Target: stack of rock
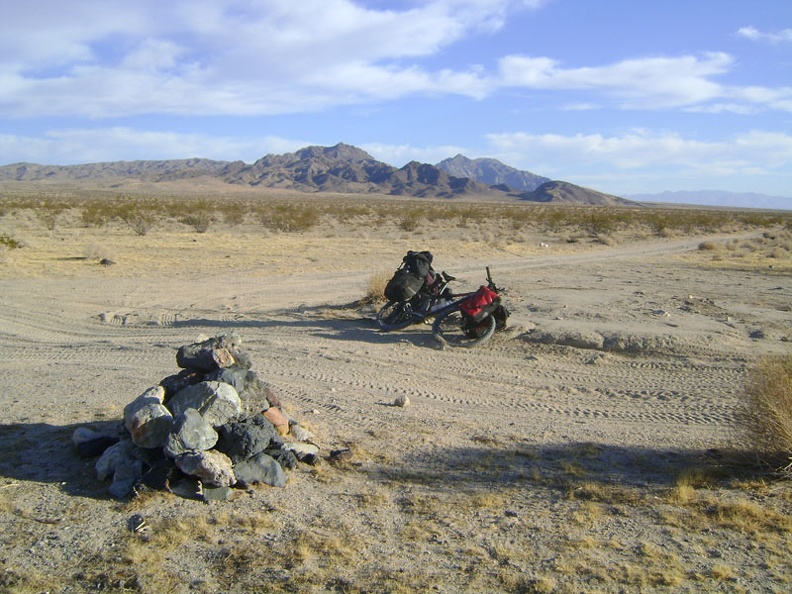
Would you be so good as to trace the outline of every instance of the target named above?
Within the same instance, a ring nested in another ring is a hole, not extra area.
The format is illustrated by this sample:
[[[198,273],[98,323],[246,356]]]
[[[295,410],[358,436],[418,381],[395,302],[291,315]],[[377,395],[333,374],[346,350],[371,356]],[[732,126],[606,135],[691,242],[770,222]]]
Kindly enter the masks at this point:
[[[162,380],[159,385],[149,388],[125,407],[123,425],[116,435],[109,435],[83,427],[74,432],[74,442],[79,452],[85,455],[100,455],[95,466],[100,480],[112,479],[108,490],[114,497],[123,498],[143,488],[163,489],[185,496],[207,499],[226,499],[234,486],[244,488],[256,482],[281,487],[286,485],[286,471],[300,463],[317,464],[319,449],[310,433],[285,414],[279,400],[251,368],[250,360],[242,350],[240,338],[232,332],[180,347],[176,359],[181,371]]]

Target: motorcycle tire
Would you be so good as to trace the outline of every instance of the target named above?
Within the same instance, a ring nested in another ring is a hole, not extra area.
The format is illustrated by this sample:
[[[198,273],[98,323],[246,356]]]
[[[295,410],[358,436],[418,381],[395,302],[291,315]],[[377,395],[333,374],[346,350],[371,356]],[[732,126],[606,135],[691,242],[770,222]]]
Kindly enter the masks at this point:
[[[476,323],[464,317],[459,309],[455,308],[441,313],[434,319],[432,330],[434,337],[444,346],[469,348],[482,344],[491,338],[496,328],[496,319],[491,315]]]
[[[379,311],[376,316],[376,321],[381,331],[391,331],[405,328],[419,321],[412,313],[412,311],[408,304],[401,302],[388,301]]]

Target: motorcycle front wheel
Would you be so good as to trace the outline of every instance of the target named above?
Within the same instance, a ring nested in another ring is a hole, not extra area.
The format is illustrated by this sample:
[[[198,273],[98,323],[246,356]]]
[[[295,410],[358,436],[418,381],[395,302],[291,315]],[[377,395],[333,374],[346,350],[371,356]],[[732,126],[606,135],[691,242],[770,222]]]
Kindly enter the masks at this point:
[[[379,327],[383,331],[391,331],[401,329],[411,325],[417,321],[415,316],[412,315],[412,311],[408,304],[401,302],[388,301],[379,311],[376,316],[376,321]]]
[[[444,346],[457,347],[472,347],[482,344],[491,338],[495,331],[496,321],[494,317],[490,315],[477,323],[465,318],[459,309],[451,309],[440,314],[435,318],[432,329],[434,337]]]

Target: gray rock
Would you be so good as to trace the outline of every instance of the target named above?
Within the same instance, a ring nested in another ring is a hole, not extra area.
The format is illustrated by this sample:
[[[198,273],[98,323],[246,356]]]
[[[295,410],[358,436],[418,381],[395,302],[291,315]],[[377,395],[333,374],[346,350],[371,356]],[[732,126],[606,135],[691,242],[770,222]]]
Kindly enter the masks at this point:
[[[204,381],[205,377],[204,373],[190,369],[183,369],[177,374],[169,376],[160,381],[160,385],[165,389],[165,403],[177,393],[188,386]]]
[[[235,365],[230,367],[215,370],[205,375],[204,379],[208,381],[218,381],[230,384],[235,388],[242,399],[247,403],[257,412],[266,411],[270,406],[269,398],[273,394],[269,387],[260,379],[255,371],[243,367],[239,365]]]
[[[238,417],[242,411],[242,403],[238,393],[230,384],[214,381],[205,381],[194,385],[186,387],[170,399],[167,405],[173,415],[177,416],[188,409],[194,409],[201,413],[204,419],[215,428]]]
[[[204,483],[216,487],[223,487],[235,484],[236,480],[235,474],[231,460],[224,454],[215,450],[196,452],[188,452],[174,459],[177,466],[183,473],[200,479]]]
[[[248,459],[272,446],[280,446],[282,440],[273,425],[261,415],[254,416],[240,421],[228,423],[217,428],[219,437],[216,445],[216,449],[228,455],[235,464]]]
[[[163,446],[172,426],[173,420],[171,413],[163,404],[165,393],[163,386],[155,386],[143,393],[125,407],[124,412],[124,424],[136,445],[143,448],[157,448]]]
[[[233,386],[241,396],[243,394],[246,386],[248,370],[236,365],[224,368],[217,369],[207,374],[204,379],[207,381],[217,381],[227,383]]]
[[[290,433],[295,440],[302,442],[315,443],[315,437],[312,432],[309,431],[297,423],[293,423],[290,428]]]
[[[308,460],[312,461],[318,457],[320,448],[314,444],[299,442],[288,442],[283,444],[282,448],[293,452],[295,455],[298,461],[302,462]]]
[[[111,485],[108,488],[108,492],[115,498],[121,499],[131,494],[135,485],[143,475],[143,462],[137,458],[137,460],[125,461],[116,468]]]
[[[96,431],[86,427],[79,427],[73,432],[72,440],[76,450],[81,457],[89,457],[101,455],[107,448],[119,442],[120,438],[117,434],[110,434]]]
[[[127,461],[133,460],[138,458],[136,452],[137,448],[131,439],[125,439],[120,441],[116,444],[106,449],[96,462],[95,467],[99,480],[105,480],[113,475],[117,467]]]
[[[143,462],[140,457],[138,447],[129,439],[125,439],[108,448],[97,461],[95,466],[99,479],[104,480],[112,476],[112,482],[108,489],[109,493],[113,496],[120,499],[130,494],[135,484],[139,481],[143,474]]]
[[[274,459],[268,455],[262,452],[243,462],[235,466],[234,470],[236,475],[239,486],[246,487],[253,484],[260,483],[278,487],[285,487],[287,480],[286,475],[280,464]]]
[[[199,451],[208,450],[214,447],[218,439],[218,434],[196,409],[186,409],[174,421],[172,429],[165,442],[164,451],[166,455],[175,458],[188,451],[194,450]]]
[[[275,447],[269,448],[263,452],[271,457],[285,470],[289,470],[293,469],[297,466],[298,462],[296,455],[293,451],[286,449],[282,447]]]
[[[205,372],[210,372],[220,368],[230,367],[234,365],[249,366],[249,360],[240,352],[241,340],[235,333],[218,335],[212,338],[203,341],[180,347],[177,353],[177,363],[179,367],[193,369]]]
[[[201,494],[203,502],[208,503],[212,501],[222,501],[227,500],[230,498],[232,491],[230,487],[203,487]]]

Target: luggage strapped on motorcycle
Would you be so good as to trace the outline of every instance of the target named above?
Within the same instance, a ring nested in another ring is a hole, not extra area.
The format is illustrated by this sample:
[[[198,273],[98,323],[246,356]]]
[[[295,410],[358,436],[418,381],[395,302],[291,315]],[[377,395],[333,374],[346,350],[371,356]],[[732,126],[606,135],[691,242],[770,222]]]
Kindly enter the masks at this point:
[[[401,264],[387,284],[384,292],[385,296],[389,301],[404,302],[409,300],[417,294],[423,287],[427,280],[427,276],[433,272],[431,265],[434,256],[428,251],[410,251],[404,257]]]

